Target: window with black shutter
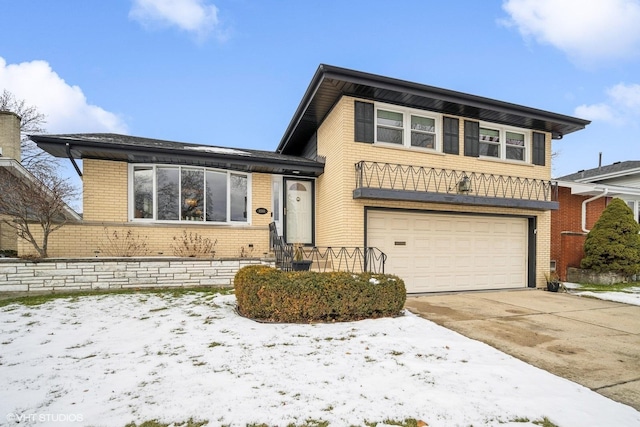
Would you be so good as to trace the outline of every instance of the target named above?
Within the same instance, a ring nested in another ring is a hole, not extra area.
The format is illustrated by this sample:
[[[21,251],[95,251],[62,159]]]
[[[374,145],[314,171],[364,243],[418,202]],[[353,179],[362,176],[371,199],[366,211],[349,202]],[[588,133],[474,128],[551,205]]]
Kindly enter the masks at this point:
[[[355,141],[357,142],[374,143],[374,104],[365,102],[355,101]]]
[[[459,154],[459,121],[457,118],[447,117],[443,117],[443,152],[450,154]]]
[[[479,157],[479,123],[472,121],[464,121],[464,155],[472,157]]]
[[[533,152],[533,161],[532,163],[536,165],[545,166],[546,160],[546,138],[544,133],[533,132],[533,146],[532,144]]]

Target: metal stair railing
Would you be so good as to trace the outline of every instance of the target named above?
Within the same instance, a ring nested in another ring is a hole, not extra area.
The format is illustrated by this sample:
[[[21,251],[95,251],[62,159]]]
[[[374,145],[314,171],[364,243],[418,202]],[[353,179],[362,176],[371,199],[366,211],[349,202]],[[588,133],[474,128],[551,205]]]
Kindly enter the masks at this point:
[[[345,271],[354,273],[367,272],[383,274],[387,255],[375,247],[314,247],[301,247],[302,259],[312,261],[311,270],[320,272],[337,271]],[[269,226],[270,236],[270,246],[275,255],[276,261],[276,267],[289,272],[294,258],[294,245],[285,243],[283,237],[278,235],[276,224],[272,222]]]

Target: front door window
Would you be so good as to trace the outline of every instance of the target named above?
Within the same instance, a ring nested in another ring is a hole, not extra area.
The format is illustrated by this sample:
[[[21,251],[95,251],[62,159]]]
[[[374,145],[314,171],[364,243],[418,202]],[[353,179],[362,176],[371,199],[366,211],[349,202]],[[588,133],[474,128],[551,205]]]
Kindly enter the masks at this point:
[[[292,243],[313,244],[313,181],[307,180],[303,180],[285,179],[285,238],[288,243]]]

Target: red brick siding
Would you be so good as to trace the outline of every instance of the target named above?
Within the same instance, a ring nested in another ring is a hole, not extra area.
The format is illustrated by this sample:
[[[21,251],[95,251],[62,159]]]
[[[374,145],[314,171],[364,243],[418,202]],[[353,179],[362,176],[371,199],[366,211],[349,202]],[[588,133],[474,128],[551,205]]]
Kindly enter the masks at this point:
[[[556,211],[552,211],[551,218],[551,260],[556,260],[556,271],[562,280],[566,280],[567,267],[579,267],[580,261],[584,256],[583,246],[586,235],[582,230],[582,202],[593,196],[585,196],[571,195],[571,188],[559,187],[558,198],[560,208]],[[602,213],[611,198],[601,198],[587,204],[587,229],[591,229]]]

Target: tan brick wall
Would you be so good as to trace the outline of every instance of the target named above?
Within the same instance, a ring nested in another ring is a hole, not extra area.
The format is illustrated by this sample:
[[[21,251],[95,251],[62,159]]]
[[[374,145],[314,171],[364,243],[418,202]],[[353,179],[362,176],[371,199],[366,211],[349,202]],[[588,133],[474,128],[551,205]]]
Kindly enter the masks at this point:
[[[239,257],[244,247],[245,255],[262,257],[269,249],[268,225],[271,221],[271,215],[259,215],[255,211],[258,207],[271,208],[271,175],[255,173],[251,177],[251,205],[248,209],[251,217],[251,225],[216,225],[201,223],[185,222],[178,224],[129,222],[127,206],[128,196],[128,163],[96,160],[85,160],[83,167],[84,171],[84,218],[81,224],[69,224],[50,235],[48,253],[50,257],[94,257],[99,250],[99,256],[106,256],[104,249],[109,245],[107,235],[113,240],[114,230],[121,237],[118,241],[130,231],[138,240],[145,240],[148,251],[147,255],[174,255],[171,245],[176,243],[173,238],[181,239],[183,230],[217,241],[215,249],[217,257]],[[21,254],[34,253],[32,247],[22,240],[19,250]],[[42,234],[36,232],[39,240]]]
[[[0,146],[2,153],[2,157],[15,159],[19,161],[21,160],[20,138],[20,123],[21,119],[13,113],[5,111],[0,111]]]
[[[87,221],[117,221],[126,222],[128,217],[127,211],[128,207],[128,164],[124,162],[119,162],[85,159],[83,163],[83,218]]]
[[[268,227],[260,227],[210,226],[186,224],[182,225],[152,224],[116,223],[106,222],[99,224],[86,222],[78,225],[67,225],[51,234],[48,251],[49,257],[55,258],[109,256],[108,249],[124,244],[126,234],[130,231],[134,242],[146,242],[147,252],[139,255],[156,256],[173,256],[173,250],[171,246],[181,242],[183,230],[189,233],[193,233],[213,241],[217,240],[215,258],[239,257],[243,246],[247,252],[247,256],[261,256],[268,251]],[[34,254],[32,247],[22,240],[19,244],[21,254]],[[114,232],[118,234],[118,239],[113,236]],[[118,251],[114,251],[113,256],[117,256]],[[253,250],[249,249],[249,245],[253,245]],[[109,240],[117,243],[110,244]]]
[[[345,114],[341,111],[337,113],[333,111],[319,128],[317,137],[318,143],[318,155],[326,157],[324,173],[316,181],[316,246],[346,246],[350,240],[343,235],[347,220],[348,211],[346,205],[351,202],[350,193],[353,189],[353,165],[345,158],[344,151],[346,147],[345,140]],[[343,109],[342,104],[338,108]]]
[[[2,222],[3,219],[7,219],[8,217],[0,215],[0,250],[8,250],[17,251],[17,234],[15,230],[7,224]]]
[[[551,139],[547,133],[547,158],[546,167],[505,161],[500,161],[438,153],[433,153],[398,147],[386,147],[354,142],[354,98],[344,96],[338,103],[318,130],[318,154],[326,157],[325,173],[318,179],[317,198],[317,244],[324,246],[364,246],[364,206],[427,210],[532,216],[537,218],[537,286],[544,286],[543,272],[548,272],[550,244],[550,212],[532,210],[462,205],[353,199],[353,190],[355,186],[355,163],[362,160],[447,169],[549,180],[551,175]],[[460,153],[463,153],[464,118],[460,116]]]

